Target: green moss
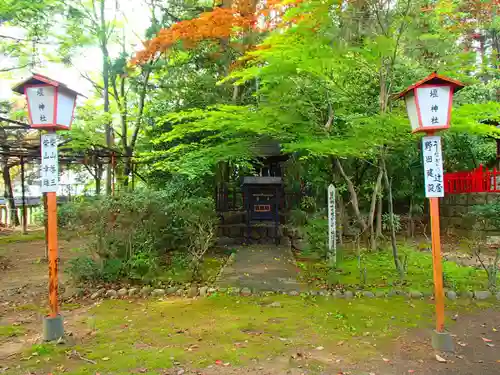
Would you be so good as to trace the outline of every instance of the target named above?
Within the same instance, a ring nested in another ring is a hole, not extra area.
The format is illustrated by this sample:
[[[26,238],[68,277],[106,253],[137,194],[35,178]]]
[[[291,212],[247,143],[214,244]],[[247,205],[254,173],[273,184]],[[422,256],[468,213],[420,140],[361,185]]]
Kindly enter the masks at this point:
[[[192,281],[192,273],[190,269],[184,265],[176,267],[174,266],[170,268],[157,277],[158,280],[163,281],[173,281],[179,283],[187,283]],[[224,259],[219,257],[212,257],[206,256],[203,260],[203,262],[200,267],[200,276],[201,280],[206,281],[210,280],[215,278],[220,270],[224,262]]]
[[[373,355],[380,345],[410,327],[432,325],[433,306],[424,301],[407,301],[402,298],[387,300],[376,299],[362,301],[330,300],[322,298],[297,298],[285,296],[240,298],[236,297],[221,296],[214,298],[192,300],[142,301],[131,304],[127,301],[108,300],[90,310],[92,323],[88,325],[96,332],[89,341],[85,341],[77,350],[83,357],[96,361],[96,366],[77,360],[68,360],[64,354],[57,352],[51,353],[53,363],[64,364],[70,374],[87,374],[97,372],[120,374],[130,374],[133,369],[145,368],[153,374],[162,369],[171,367],[177,363],[190,368],[203,368],[220,360],[236,366],[248,363],[253,359],[263,359],[289,353],[291,349],[301,348],[309,350],[322,345],[326,352],[348,355],[354,360]],[[42,365],[33,360],[28,361],[29,369],[40,370]],[[267,307],[272,302],[280,302],[282,308]],[[44,371],[50,372],[50,366],[44,363]],[[346,343],[340,347],[336,344],[342,340]]]
[[[35,241],[42,240],[45,238],[45,234],[43,230],[36,230],[38,231],[34,231],[27,233],[29,234],[24,234],[20,232],[15,232],[11,234],[4,236],[0,236],[0,244],[4,244],[15,243]]]
[[[357,257],[351,255],[344,258],[335,272],[330,271],[325,262],[307,262],[300,265],[302,278],[306,281],[313,284],[321,284],[340,285],[355,288],[386,290],[396,288],[410,290],[432,290],[433,284],[432,257],[431,253],[425,253],[406,247],[400,247],[400,253],[403,259],[406,257],[407,270],[403,280],[395,269],[391,251],[369,252],[363,252],[361,259],[361,271],[359,266]],[[460,266],[453,262],[443,261],[444,287],[459,291],[466,290],[483,289],[487,288],[487,277],[484,271],[472,267]]]
[[[26,330],[22,327],[21,326],[7,325],[0,325],[0,339],[3,338],[20,336],[24,334]]]
[[[29,311],[36,312],[41,314],[45,314],[48,313],[48,309],[47,307],[43,307],[30,303],[31,304],[27,304],[16,306],[15,309],[17,311]]]

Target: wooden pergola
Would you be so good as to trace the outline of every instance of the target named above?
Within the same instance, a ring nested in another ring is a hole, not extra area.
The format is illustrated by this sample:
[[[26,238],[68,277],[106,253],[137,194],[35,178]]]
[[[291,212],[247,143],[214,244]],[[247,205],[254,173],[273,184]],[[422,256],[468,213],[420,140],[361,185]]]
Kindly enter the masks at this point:
[[[40,154],[41,150],[40,143],[41,130],[32,129],[27,124],[0,116],[0,162],[2,169],[4,180],[6,176],[4,170],[8,170],[15,166],[20,166],[22,199],[23,229],[25,232],[27,223],[26,212],[25,177],[25,164],[30,163],[40,164]],[[92,168],[98,166],[102,172],[105,165],[112,165],[111,169],[114,177],[116,164],[116,160],[125,157],[121,151],[101,145],[93,144],[89,143],[88,147],[82,150],[74,150],[70,143],[72,138],[61,139],[58,145],[58,153],[60,165],[83,165],[93,177]],[[8,181],[4,181],[9,195],[8,199],[13,199],[13,191],[9,174]],[[132,186],[134,183],[134,175],[137,173],[132,172]]]

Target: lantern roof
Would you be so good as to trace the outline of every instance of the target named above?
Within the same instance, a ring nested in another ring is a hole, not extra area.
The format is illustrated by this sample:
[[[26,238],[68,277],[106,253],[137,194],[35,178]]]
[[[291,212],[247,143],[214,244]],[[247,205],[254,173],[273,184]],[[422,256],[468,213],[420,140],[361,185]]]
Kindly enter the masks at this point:
[[[465,84],[457,80],[441,75],[440,76],[437,72],[433,72],[428,76],[410,86],[403,91],[395,95],[395,98],[398,99],[405,96],[409,92],[422,85],[427,84],[440,84],[447,83],[452,86],[455,93],[465,87]]]
[[[64,90],[76,95],[85,96],[70,88],[65,84],[55,80],[43,75],[36,73],[34,73],[31,77],[15,85],[12,90],[20,94],[24,94],[24,87],[27,85],[34,85],[47,84],[52,86],[61,88]]]

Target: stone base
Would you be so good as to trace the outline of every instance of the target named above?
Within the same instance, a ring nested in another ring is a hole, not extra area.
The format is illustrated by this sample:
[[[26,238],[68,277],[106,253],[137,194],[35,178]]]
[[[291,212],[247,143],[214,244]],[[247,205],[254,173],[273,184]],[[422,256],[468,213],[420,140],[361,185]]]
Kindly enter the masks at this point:
[[[436,350],[447,352],[453,352],[454,350],[454,345],[453,340],[451,336],[448,332],[439,332],[435,330],[432,333],[432,347]]]
[[[59,315],[55,317],[44,317],[43,322],[43,341],[53,341],[58,339],[64,336],[63,317]]]

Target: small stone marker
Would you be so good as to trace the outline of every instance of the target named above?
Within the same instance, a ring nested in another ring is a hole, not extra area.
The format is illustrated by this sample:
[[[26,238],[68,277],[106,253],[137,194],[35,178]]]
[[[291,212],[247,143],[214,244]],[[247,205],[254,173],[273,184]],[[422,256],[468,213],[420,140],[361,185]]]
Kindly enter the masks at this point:
[[[246,288],[241,289],[241,295],[244,296],[251,296],[252,294],[252,292],[250,288],[244,287]]]
[[[446,293],[446,297],[450,300],[455,300],[457,299],[457,295],[456,292],[452,291],[447,291]]]
[[[475,291],[474,295],[477,300],[484,300],[488,299],[492,297],[492,293],[489,291]]]
[[[156,289],[152,291],[151,295],[154,297],[160,297],[165,295],[165,290],[163,289]]]
[[[106,297],[110,298],[115,297],[117,296],[117,292],[115,290],[111,289],[106,292],[105,297]]]

